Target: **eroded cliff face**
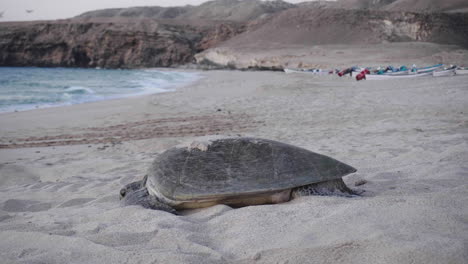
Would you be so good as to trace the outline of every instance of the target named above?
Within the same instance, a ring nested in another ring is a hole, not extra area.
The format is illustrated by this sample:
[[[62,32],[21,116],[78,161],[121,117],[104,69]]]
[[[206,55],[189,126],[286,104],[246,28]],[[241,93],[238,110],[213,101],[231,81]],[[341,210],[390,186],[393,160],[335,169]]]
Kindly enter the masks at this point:
[[[192,62],[194,54],[199,52],[231,37],[242,31],[242,26],[235,23],[212,22],[208,23],[191,23],[187,20],[183,23],[176,23],[168,21],[159,21],[147,19],[117,18],[102,19],[70,20],[43,22],[0,23],[0,66],[100,67],[107,68],[168,67]]]

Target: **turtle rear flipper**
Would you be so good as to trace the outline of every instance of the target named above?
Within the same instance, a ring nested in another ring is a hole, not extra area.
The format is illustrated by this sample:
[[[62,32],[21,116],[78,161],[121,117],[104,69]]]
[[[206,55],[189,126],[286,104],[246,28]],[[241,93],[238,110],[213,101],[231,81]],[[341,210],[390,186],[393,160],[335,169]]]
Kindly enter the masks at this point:
[[[299,187],[293,189],[292,197],[294,198],[303,196],[316,195],[326,195],[345,196],[347,197],[359,195],[359,194],[346,186],[342,179],[334,179],[336,180],[331,180],[307,185]]]

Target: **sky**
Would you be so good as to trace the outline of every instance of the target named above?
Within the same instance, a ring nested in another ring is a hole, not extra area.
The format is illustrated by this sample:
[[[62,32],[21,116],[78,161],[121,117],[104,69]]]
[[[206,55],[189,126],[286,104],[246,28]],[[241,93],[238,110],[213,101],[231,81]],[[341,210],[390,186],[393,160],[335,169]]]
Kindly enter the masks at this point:
[[[208,0],[0,0],[0,14],[2,14],[0,21],[17,21],[40,20],[49,20],[69,18],[80,14],[87,11],[108,8],[115,8],[139,6],[170,6],[197,5]],[[288,2],[295,3],[309,1],[311,0],[285,0]]]

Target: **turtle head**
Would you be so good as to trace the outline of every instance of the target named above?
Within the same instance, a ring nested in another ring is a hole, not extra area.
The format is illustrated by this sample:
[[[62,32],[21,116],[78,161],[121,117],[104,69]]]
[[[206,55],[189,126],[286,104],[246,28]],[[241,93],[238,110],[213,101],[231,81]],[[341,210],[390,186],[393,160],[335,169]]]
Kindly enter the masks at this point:
[[[127,196],[131,195],[131,193],[135,192],[143,188],[145,188],[146,181],[147,179],[147,175],[146,175],[143,180],[134,182],[131,183],[126,185],[125,187],[120,190],[120,198],[121,200],[127,197]]]
[[[127,187],[126,189],[125,187],[121,189],[120,192],[120,200],[121,200],[125,197],[127,192]]]

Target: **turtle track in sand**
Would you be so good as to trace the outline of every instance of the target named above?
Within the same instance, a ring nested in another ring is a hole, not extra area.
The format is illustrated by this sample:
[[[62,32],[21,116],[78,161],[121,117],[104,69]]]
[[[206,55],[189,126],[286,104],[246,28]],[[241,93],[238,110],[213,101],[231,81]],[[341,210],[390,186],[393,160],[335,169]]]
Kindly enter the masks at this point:
[[[245,132],[253,129],[262,123],[261,121],[256,121],[246,114],[239,115],[210,115],[167,118],[152,119],[118,124],[109,126],[92,127],[73,133],[66,133],[55,135],[36,137],[0,139],[0,149],[39,147],[72,145],[89,144],[117,144],[126,141],[168,137],[176,137],[199,136],[233,133]]]

